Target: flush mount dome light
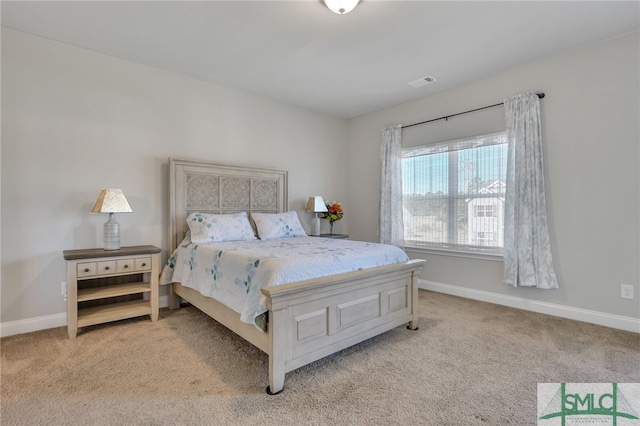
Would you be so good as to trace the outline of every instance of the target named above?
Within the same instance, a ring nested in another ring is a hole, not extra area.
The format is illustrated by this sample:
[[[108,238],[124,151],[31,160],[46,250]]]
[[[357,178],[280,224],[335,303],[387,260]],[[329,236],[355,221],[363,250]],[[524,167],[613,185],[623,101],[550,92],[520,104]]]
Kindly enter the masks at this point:
[[[335,13],[340,14],[344,14],[348,13],[353,10],[356,6],[360,0],[324,0],[324,2],[329,9]]]

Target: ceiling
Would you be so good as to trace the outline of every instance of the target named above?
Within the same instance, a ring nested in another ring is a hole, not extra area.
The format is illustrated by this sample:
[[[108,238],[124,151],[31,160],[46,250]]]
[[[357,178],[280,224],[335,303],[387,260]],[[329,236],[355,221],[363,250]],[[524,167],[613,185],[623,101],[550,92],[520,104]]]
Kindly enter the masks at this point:
[[[349,14],[337,15],[329,11],[320,0],[274,1],[74,1],[12,2],[3,0],[1,4],[2,25],[8,27],[109,55],[242,90],[340,118],[350,118],[421,97],[494,74],[503,70],[564,51],[637,31],[640,27],[640,1],[386,1],[364,0]],[[437,81],[415,89],[407,83],[431,75]]]

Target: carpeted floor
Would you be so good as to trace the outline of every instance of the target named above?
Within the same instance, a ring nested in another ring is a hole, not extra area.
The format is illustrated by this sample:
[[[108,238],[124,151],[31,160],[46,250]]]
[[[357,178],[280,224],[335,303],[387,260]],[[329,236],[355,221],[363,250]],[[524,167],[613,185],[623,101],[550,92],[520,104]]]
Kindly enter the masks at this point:
[[[70,341],[64,327],[1,339],[1,425],[333,425],[537,425],[537,384],[549,382],[586,383],[640,383],[640,334],[627,332],[420,290],[420,329],[414,332],[401,327],[286,375],[284,392],[273,397],[265,394],[268,372],[267,356],[194,308],[188,306],[176,311],[162,309],[160,321],[153,323],[143,318],[81,329],[78,338]]]

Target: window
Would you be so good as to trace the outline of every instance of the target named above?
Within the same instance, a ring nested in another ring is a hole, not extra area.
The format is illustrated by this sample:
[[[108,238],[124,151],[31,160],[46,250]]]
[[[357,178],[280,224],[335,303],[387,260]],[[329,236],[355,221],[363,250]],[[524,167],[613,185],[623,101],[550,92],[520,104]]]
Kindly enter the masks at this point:
[[[405,242],[408,247],[417,247],[466,251],[480,250],[500,253],[503,246],[504,207],[507,155],[507,143],[506,132],[491,134],[411,148],[403,150],[402,169],[403,177],[403,204],[405,231]]]
[[[476,235],[476,239],[477,245],[484,246],[494,246],[496,243],[495,234],[497,233],[493,232],[477,231]]]
[[[474,206],[475,213],[475,217],[493,217],[493,205],[476,205],[478,206]]]

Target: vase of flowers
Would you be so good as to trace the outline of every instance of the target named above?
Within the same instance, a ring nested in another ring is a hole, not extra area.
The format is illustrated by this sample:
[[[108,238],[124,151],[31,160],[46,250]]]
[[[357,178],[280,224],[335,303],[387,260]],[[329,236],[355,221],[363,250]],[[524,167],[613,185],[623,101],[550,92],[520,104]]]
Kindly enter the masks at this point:
[[[343,211],[341,205],[337,202],[334,201],[326,203],[327,212],[323,213],[323,218],[330,222],[330,234],[334,234],[334,222],[340,220],[343,216]]]

